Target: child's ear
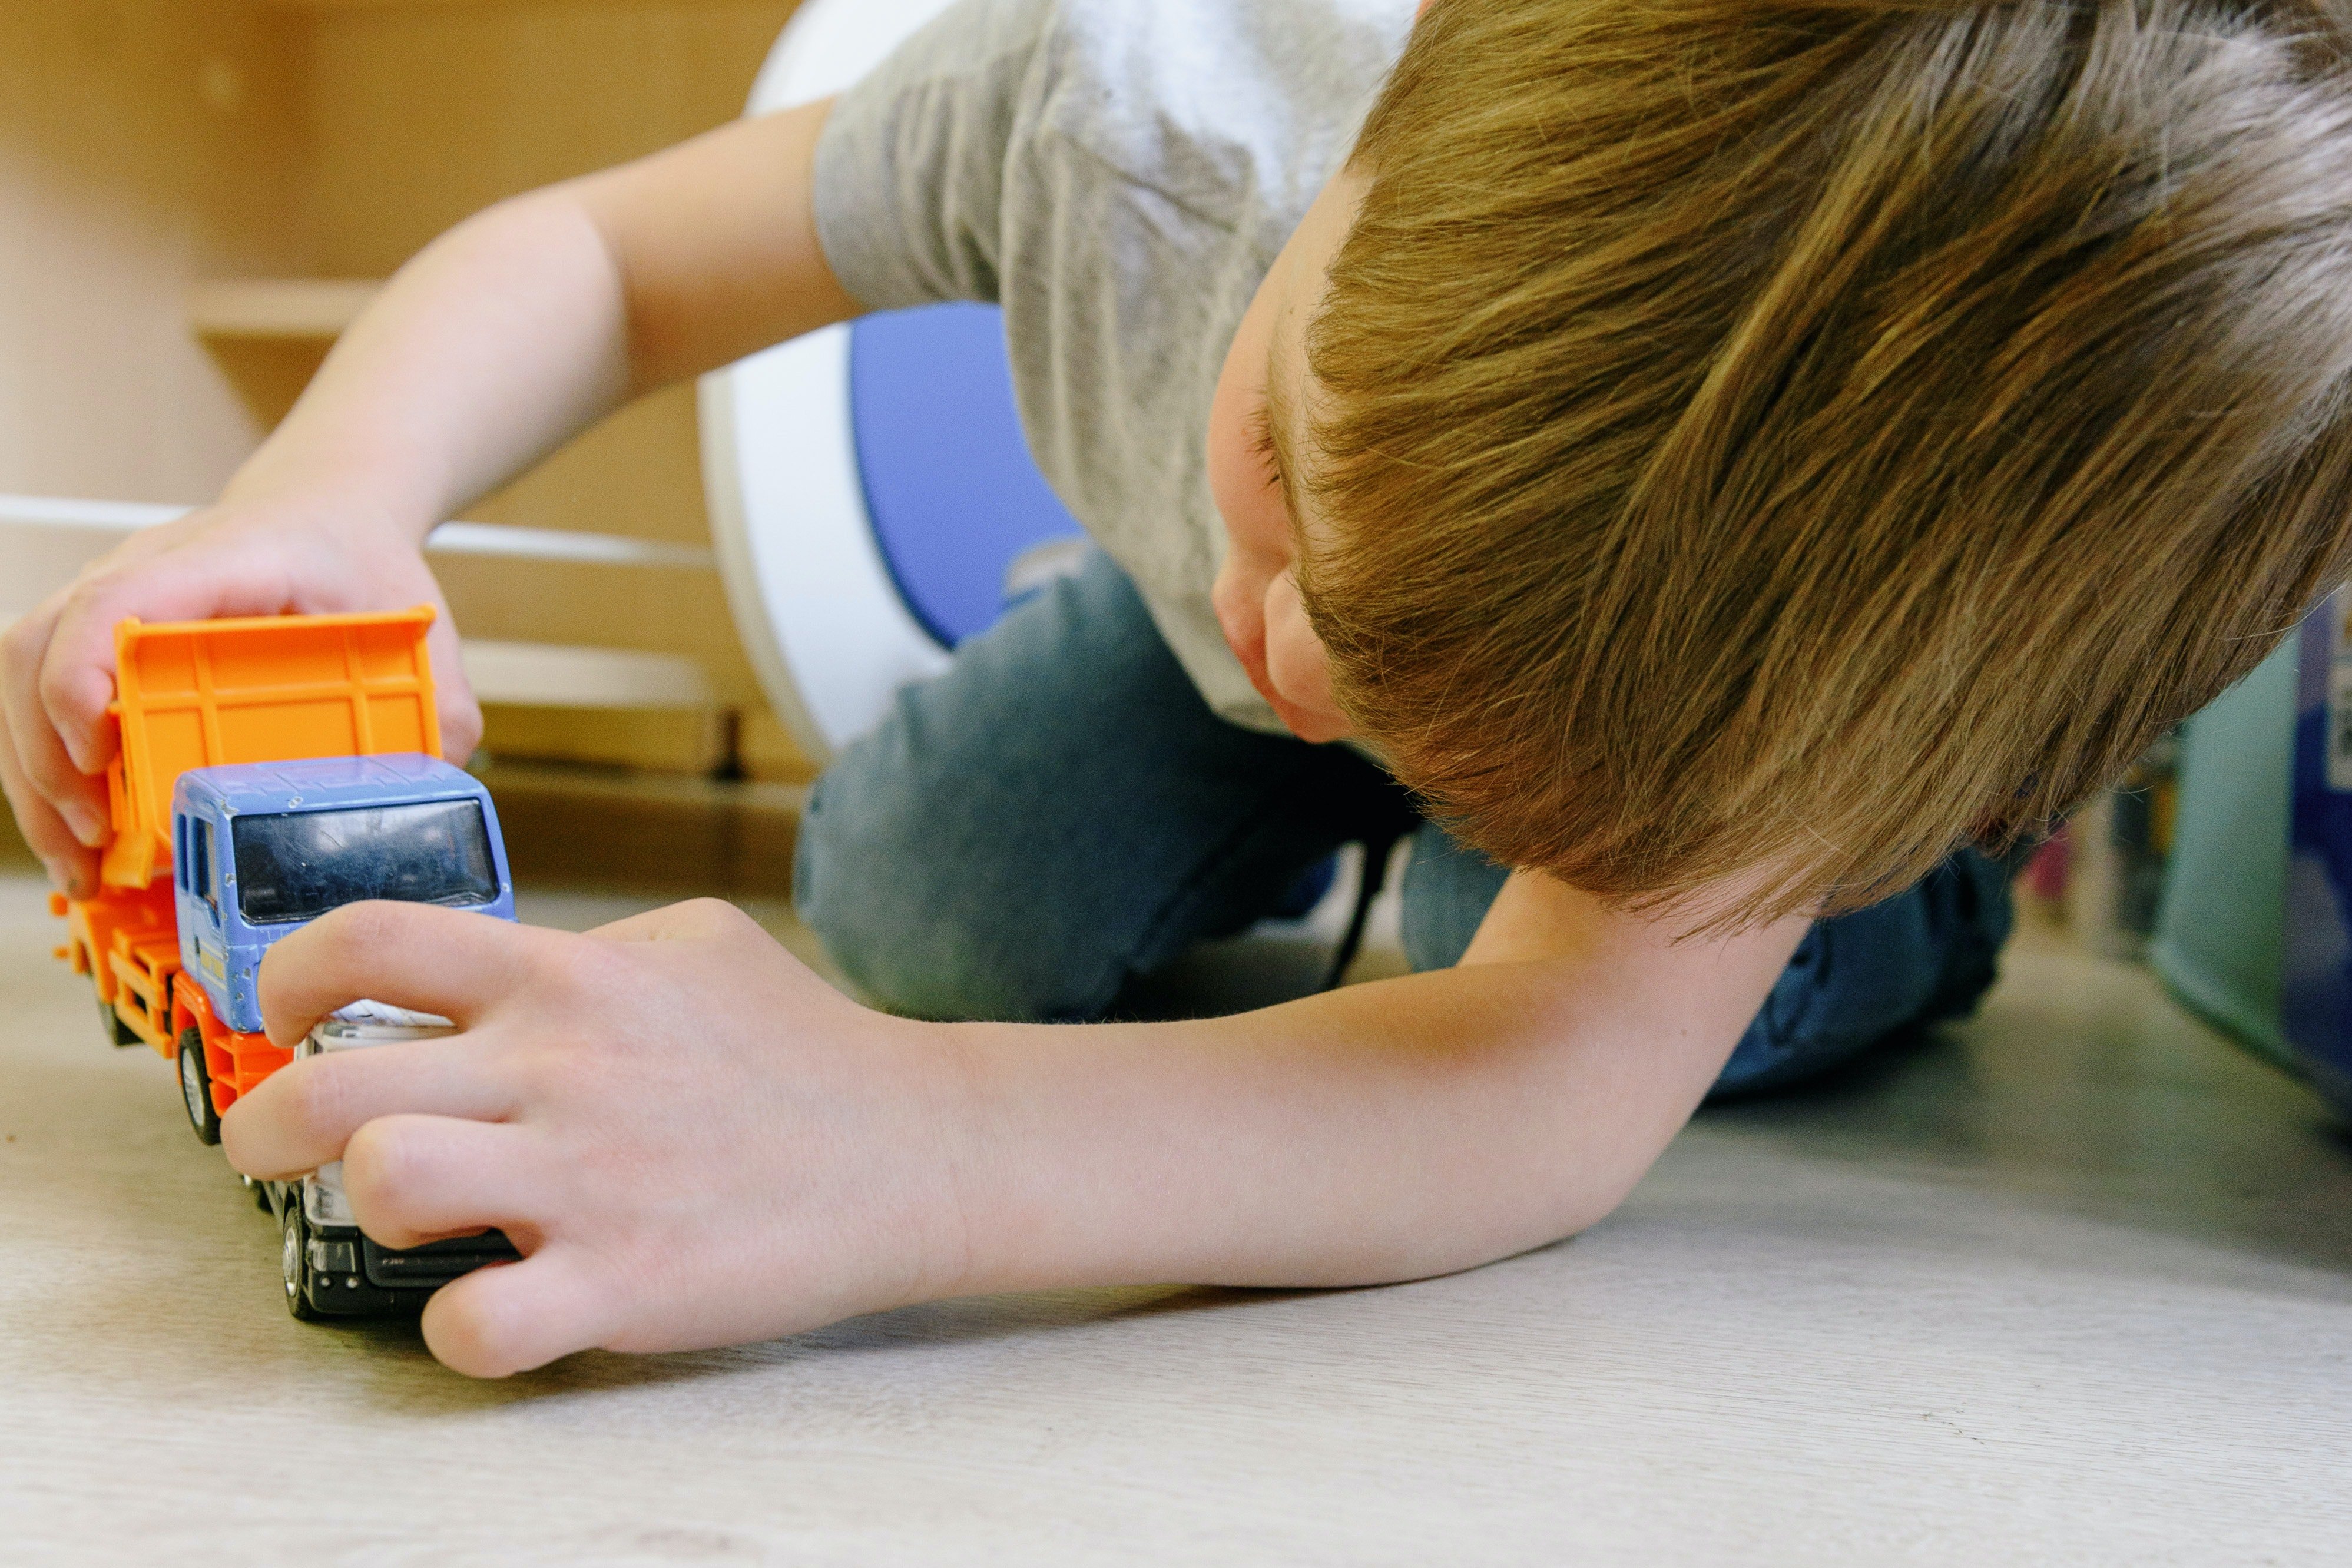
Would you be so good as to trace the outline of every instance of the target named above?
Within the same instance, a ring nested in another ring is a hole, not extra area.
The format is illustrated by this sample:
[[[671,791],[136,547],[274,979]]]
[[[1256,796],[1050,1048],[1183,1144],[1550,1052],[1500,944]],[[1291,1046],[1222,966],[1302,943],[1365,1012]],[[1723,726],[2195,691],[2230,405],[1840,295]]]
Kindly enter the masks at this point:
[[[1343,739],[1353,733],[1353,724],[1334,702],[1328,653],[1315,632],[1297,591],[1294,574],[1286,570],[1269,588],[1266,602],[1265,631],[1266,680],[1272,688],[1277,715],[1297,738],[1317,743]]]

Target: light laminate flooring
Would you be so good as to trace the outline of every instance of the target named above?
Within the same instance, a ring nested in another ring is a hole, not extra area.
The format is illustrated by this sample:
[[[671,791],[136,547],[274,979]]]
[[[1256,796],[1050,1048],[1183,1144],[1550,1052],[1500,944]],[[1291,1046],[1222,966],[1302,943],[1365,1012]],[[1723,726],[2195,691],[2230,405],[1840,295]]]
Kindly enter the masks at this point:
[[[295,1324],[278,1303],[274,1229],[184,1125],[162,1061],[100,1044],[86,988],[47,956],[55,933],[30,879],[0,883],[0,1563],[2344,1563],[2352,1551],[2352,1145],[2311,1096],[2186,1019],[2140,970],[2026,941],[1979,1018],[1815,1092],[1703,1114],[1617,1215],[1579,1239],[1456,1277],[1358,1292],[1098,1290],[931,1304],[749,1349],[653,1359],[592,1354],[504,1384],[468,1383],[437,1368],[407,1325],[341,1330]],[[646,902],[536,894],[525,917],[581,927]],[[804,954],[814,947],[780,909],[755,910]]]

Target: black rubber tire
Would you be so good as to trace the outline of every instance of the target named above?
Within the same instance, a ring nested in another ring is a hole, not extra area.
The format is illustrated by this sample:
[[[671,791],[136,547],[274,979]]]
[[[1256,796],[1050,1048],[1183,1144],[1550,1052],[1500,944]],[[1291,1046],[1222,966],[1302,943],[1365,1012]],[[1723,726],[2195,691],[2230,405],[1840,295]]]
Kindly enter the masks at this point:
[[[281,1273],[288,1311],[297,1321],[308,1322],[319,1321],[320,1315],[310,1301],[311,1276],[308,1254],[308,1227],[299,1200],[289,1201],[281,1219]]]
[[[123,1023],[112,1004],[100,1000],[97,1005],[101,1026],[110,1045],[119,1048],[144,1043],[140,1037]]]
[[[209,1146],[220,1143],[219,1117],[214,1101],[200,1031],[193,1027],[184,1030],[179,1036],[177,1063],[184,1111],[198,1139]]]

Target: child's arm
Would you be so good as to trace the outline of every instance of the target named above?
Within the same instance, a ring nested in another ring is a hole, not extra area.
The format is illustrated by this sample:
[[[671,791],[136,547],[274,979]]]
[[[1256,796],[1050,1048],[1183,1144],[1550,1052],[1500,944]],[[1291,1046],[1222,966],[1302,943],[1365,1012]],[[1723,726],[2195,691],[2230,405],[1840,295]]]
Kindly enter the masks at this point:
[[[26,835],[62,884],[87,882],[105,829],[102,771],[114,742],[103,712],[112,692],[113,625],[125,615],[152,620],[397,607],[441,599],[419,550],[428,530],[629,397],[856,312],[818,247],[811,201],[814,148],[827,104],[732,125],[641,162],[505,202],[459,225],[409,263],[342,338],[292,413],[232,481],[217,506],[138,536],[11,629],[0,647],[0,778]],[[446,614],[433,634],[446,749],[462,758],[480,731]]]
[[[361,1223],[387,1246],[502,1225],[529,1258],[465,1278],[435,1296],[424,1322],[433,1351],[459,1371],[499,1375],[591,1345],[646,1352],[759,1339],[918,1300],[1012,1288],[1171,1281],[1277,1285],[1367,1283],[1459,1269],[1577,1231],[1619,1202],[1696,1104],[1795,946],[1803,922],[1691,945],[1554,883],[1514,877],[1460,967],[1349,988],[1240,1017],[1181,1024],[1067,1026],[934,1025],[877,1015],[835,995],[727,905],[683,904],[581,938],[417,906],[354,905],[286,940],[262,971],[272,1035],[287,1042],[331,1008],[362,994],[454,1015],[467,1029],[450,1040],[298,1061],[230,1110],[223,1127],[231,1159],[253,1176],[288,1176],[340,1155]]]
[[[343,496],[363,482],[382,507],[411,528],[428,528],[629,399],[856,312],[819,249],[811,201],[814,154],[826,104],[735,124],[640,161],[506,201],[463,223],[421,252],[342,338],[293,413],[232,484],[226,497],[310,491]]]

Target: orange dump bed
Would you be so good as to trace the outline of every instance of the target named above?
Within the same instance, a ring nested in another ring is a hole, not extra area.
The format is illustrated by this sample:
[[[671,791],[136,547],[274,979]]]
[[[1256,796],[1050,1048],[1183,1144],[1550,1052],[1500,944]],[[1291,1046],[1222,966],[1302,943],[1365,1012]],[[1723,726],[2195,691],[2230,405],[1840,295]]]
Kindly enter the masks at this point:
[[[127,619],[117,627],[117,699],[110,708],[120,723],[121,750],[108,775],[114,837],[103,855],[101,879],[110,888],[142,888],[170,870],[169,813],[175,781],[188,768],[230,763],[404,752],[441,753],[435,693],[424,642],[435,611],[423,606],[396,612],[238,619],[149,625]]]

